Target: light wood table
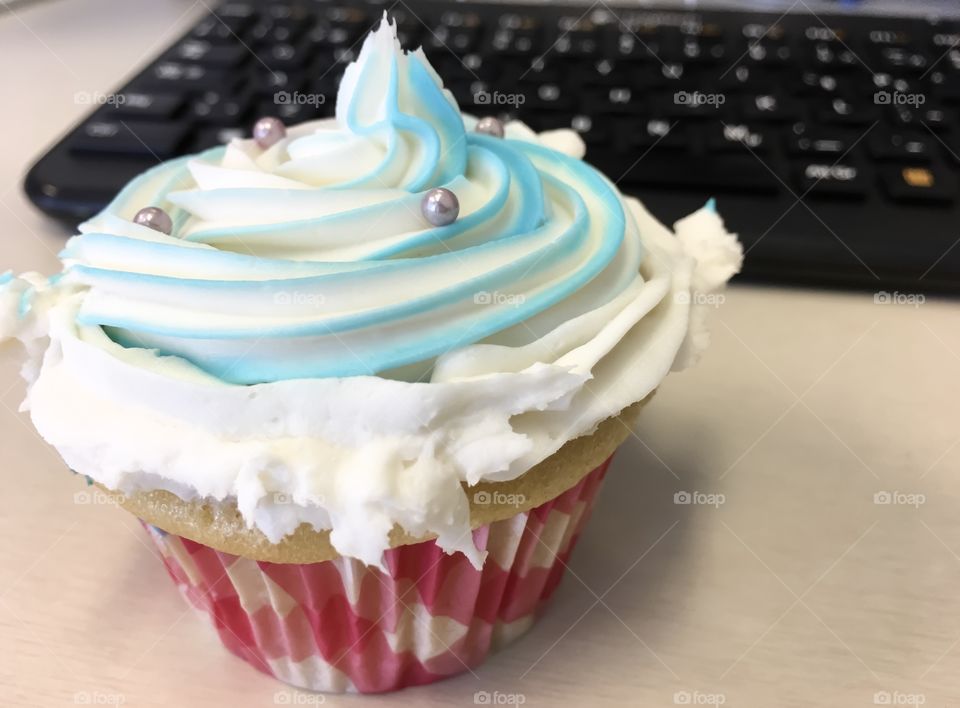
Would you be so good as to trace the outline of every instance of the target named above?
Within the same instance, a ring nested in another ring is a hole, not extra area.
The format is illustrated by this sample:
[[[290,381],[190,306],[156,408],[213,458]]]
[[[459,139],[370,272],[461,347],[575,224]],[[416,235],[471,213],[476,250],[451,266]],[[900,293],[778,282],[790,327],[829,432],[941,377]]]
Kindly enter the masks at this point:
[[[537,705],[703,705],[712,702],[740,706],[872,706],[876,699],[941,706],[960,704],[960,323],[958,304],[931,300],[919,307],[874,304],[873,296],[735,286],[715,314],[713,345],[699,368],[669,378],[616,460],[593,518],[547,616],[531,633],[475,671],[431,686],[380,697],[325,697],[327,705],[473,705],[477,690]],[[317,704],[322,698],[293,692],[230,656],[180,599],[135,519],[114,508],[73,503],[83,484],[33,432],[25,415],[15,413],[24,393],[9,353],[0,365],[0,550],[0,706],[51,706],[122,701],[129,706],[257,706]],[[18,186],[26,164],[87,108],[73,101],[76,91],[104,91],[201,13],[203,2],[45,3],[0,16],[1,95],[5,98],[0,123],[0,269],[54,271],[64,233],[27,203]],[[724,495],[718,506],[675,504],[678,491]],[[875,493],[923,494],[923,505],[875,504]]]

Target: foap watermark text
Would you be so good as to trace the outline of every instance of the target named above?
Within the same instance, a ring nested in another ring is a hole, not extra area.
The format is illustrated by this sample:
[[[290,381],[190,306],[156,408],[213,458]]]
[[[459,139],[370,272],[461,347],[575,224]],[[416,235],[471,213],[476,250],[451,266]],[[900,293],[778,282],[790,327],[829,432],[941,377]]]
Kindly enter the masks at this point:
[[[681,505],[693,505],[712,506],[716,508],[726,503],[725,495],[721,493],[707,493],[699,491],[685,491],[681,490],[674,493],[674,504]]]
[[[484,506],[491,505],[519,507],[526,502],[526,496],[522,494],[506,493],[498,491],[488,491],[482,490],[474,493],[473,498],[474,504]]]

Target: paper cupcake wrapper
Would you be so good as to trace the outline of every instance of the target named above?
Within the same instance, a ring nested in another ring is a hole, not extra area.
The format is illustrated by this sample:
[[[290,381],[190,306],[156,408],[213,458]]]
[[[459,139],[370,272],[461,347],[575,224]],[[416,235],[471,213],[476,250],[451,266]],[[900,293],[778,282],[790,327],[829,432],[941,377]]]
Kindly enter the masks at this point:
[[[489,552],[482,569],[477,571],[462,554],[447,555],[432,541],[389,549],[384,556],[388,575],[355,559],[342,558],[311,564],[280,564],[247,559],[222,552],[145,524],[170,574],[190,603],[209,616],[225,647],[254,666],[286,683],[313,691],[374,693],[430,683],[467,670],[529,629],[556,588],[609,464],[610,458],[566,492],[536,508],[473,530],[474,545]]]

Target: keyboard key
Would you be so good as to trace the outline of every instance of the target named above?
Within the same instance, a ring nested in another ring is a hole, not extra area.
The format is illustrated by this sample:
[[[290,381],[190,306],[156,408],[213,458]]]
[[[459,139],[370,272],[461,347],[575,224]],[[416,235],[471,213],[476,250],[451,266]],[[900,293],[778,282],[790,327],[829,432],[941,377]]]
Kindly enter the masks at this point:
[[[799,78],[793,85],[794,93],[805,95],[813,95],[831,97],[841,94],[849,93],[851,84],[849,79],[832,74],[813,71],[805,71],[800,74]]]
[[[659,72],[662,79],[669,85],[672,83],[678,83],[687,77],[687,68],[685,64],[677,62],[666,62],[661,64]]]
[[[801,53],[800,60],[815,70],[846,71],[861,66],[860,60],[854,52],[842,45],[832,44],[824,42],[819,42],[809,46]]]
[[[207,66],[223,68],[235,68],[246,60],[250,55],[249,49],[239,44],[216,44],[211,42],[194,39],[188,39],[175,46],[168,54],[168,59],[172,61],[190,62]]]
[[[539,31],[498,29],[491,38],[490,47],[493,52],[507,56],[537,56],[541,51],[541,44]],[[560,53],[555,45],[554,50]]]
[[[468,81],[477,80],[491,80],[497,77],[497,62],[487,59],[478,54],[472,53],[459,58],[446,54],[435,65],[446,84],[456,80]],[[531,67],[531,62],[523,63],[518,62],[516,65],[510,64],[505,65],[517,78],[522,80],[529,76],[535,75],[535,69]],[[545,74],[544,81],[561,80],[559,75],[553,76]]]
[[[208,91],[192,102],[189,111],[189,116],[198,123],[225,126],[237,125],[245,117],[249,110],[252,102],[251,94],[233,95],[215,91]]]
[[[761,154],[768,152],[772,143],[771,133],[765,129],[744,124],[727,124],[717,127],[712,127],[707,130],[706,147],[711,152],[737,152],[748,150]]]
[[[566,16],[558,19],[556,33],[551,37],[552,43],[552,50],[562,57],[577,58],[584,58],[597,56],[606,45],[603,27],[597,25],[585,15],[578,16]]]
[[[957,120],[957,112],[935,107],[914,109],[907,107],[896,107],[891,114],[894,124],[904,127],[910,127],[925,126],[936,133],[948,132]]]
[[[703,25],[690,21],[678,27],[658,25],[654,23],[645,26],[647,38],[642,39],[649,46],[656,44],[654,62],[685,63],[701,65],[715,64],[724,59],[731,61],[735,58],[728,55],[728,46],[724,43],[722,30],[716,25]]]
[[[906,70],[919,73],[925,72],[930,62],[928,56],[923,52],[901,47],[885,47],[879,51],[878,60],[881,67],[888,70]]]
[[[712,22],[706,22],[690,21],[680,25],[678,29],[682,39],[695,38],[705,42],[718,43],[724,41],[726,33],[722,25]]]
[[[483,21],[480,15],[475,12],[460,10],[449,10],[442,13],[436,26],[441,26],[453,29],[477,29],[483,26]],[[516,29],[523,28],[521,24],[511,27],[505,24],[505,19],[509,13],[504,13],[499,16],[498,21],[499,26]],[[525,16],[527,20],[531,23],[527,28],[533,29],[537,26],[535,17],[530,16]]]
[[[504,12],[498,17],[497,24],[499,28],[511,30],[538,30],[541,26],[541,22],[536,16],[521,12]],[[472,20],[475,25],[479,27],[480,21],[479,15],[454,12],[447,12],[441,17],[441,21],[449,26],[464,26]]]
[[[358,38],[358,31],[354,28],[347,26],[333,26],[328,22],[322,21],[307,32],[305,39],[307,43],[324,48],[331,47],[347,47],[353,44]]]
[[[877,92],[897,93],[904,94],[917,92],[921,89],[917,81],[901,76],[895,76],[887,72],[878,72],[871,75],[871,81],[863,81],[861,85],[864,95],[868,96],[877,94]]]
[[[304,73],[293,71],[263,69],[254,74],[249,87],[255,94],[272,96],[276,92],[281,90],[292,91],[298,90],[303,86],[305,78]]]
[[[933,146],[926,137],[917,133],[894,131],[889,131],[885,129],[877,129],[872,131],[868,139],[869,151],[872,157],[878,160],[894,161],[927,162],[932,158]]]
[[[599,117],[594,118],[588,115],[580,114],[576,114],[569,122],[569,127],[575,131],[584,141],[588,148],[595,146],[605,145],[610,142],[613,131],[613,128],[610,119]]]
[[[749,41],[756,41],[764,38],[768,38],[773,41],[782,41],[786,35],[785,28],[779,23],[766,24],[757,22],[753,22],[744,25],[741,29],[741,33],[742,37]]]
[[[933,92],[943,103],[956,104],[960,103],[960,76],[954,72],[948,73],[940,71],[933,71],[929,76],[929,80],[933,87]]]
[[[452,28],[446,25],[440,25],[432,28],[426,35],[424,44],[425,50],[435,49],[462,55],[475,50],[478,44],[480,34],[477,26]]]
[[[241,15],[226,14],[225,10],[234,4],[230,3],[221,6],[216,12],[212,13],[197,24],[189,35],[196,39],[217,43],[228,42],[234,42],[245,30],[253,20],[253,7],[248,5],[245,6],[245,14]]]
[[[163,119],[170,118],[183,106],[185,99],[181,94],[173,93],[156,93],[124,92],[117,95],[115,100],[106,111],[111,117],[127,117],[143,119]]]
[[[309,76],[312,73],[319,75],[326,76],[332,74],[336,76],[341,75],[346,67],[357,58],[359,47],[337,47],[328,53],[317,53],[311,65],[305,70]]]
[[[851,40],[847,29],[839,26],[829,26],[825,24],[811,24],[804,28],[802,32],[802,36],[806,41],[814,43],[826,43],[834,45],[841,45]]]
[[[939,136],[941,145],[942,151],[942,156],[946,158],[948,163],[955,165],[960,166],[960,133],[956,132],[950,132]]]
[[[678,62],[703,65],[716,64],[730,58],[726,44],[719,41],[707,40],[694,36],[683,36],[680,41],[678,51],[667,53],[666,59]]]
[[[368,15],[366,11],[361,8],[354,5],[337,5],[324,8],[320,14],[321,18],[332,24],[341,26],[358,28],[370,26],[374,19]]]
[[[933,202],[946,203],[954,201],[957,191],[956,179],[954,175],[939,167],[925,165],[921,166],[884,167],[880,169],[881,182],[887,195],[893,200],[901,202]]]
[[[791,121],[800,118],[801,112],[801,106],[795,99],[782,97],[774,93],[747,96],[743,100],[742,108],[743,116],[749,121],[778,122]]]
[[[227,22],[251,18],[256,14],[253,5],[247,2],[225,2],[218,7],[215,14],[221,19]]]
[[[667,150],[686,150],[689,146],[688,134],[686,128],[677,121],[669,121],[661,119],[651,119],[644,121],[637,121],[626,119],[621,123],[626,138],[625,143],[632,146],[646,149]]]
[[[272,45],[266,48],[262,48],[257,51],[257,56],[261,63],[274,70],[297,70],[302,68],[311,56],[309,45],[300,43],[296,44],[281,42]]]
[[[931,41],[934,47],[939,49],[940,52],[956,47],[960,47],[960,32],[955,31],[951,32],[947,31],[941,31],[933,34]]]
[[[616,165],[629,165],[632,160],[637,160],[619,180],[628,185],[639,185],[651,187],[700,189],[714,191],[741,191],[748,190],[754,194],[774,194],[780,191],[781,184],[768,168],[753,156],[726,155],[697,157],[695,161],[679,159],[673,156],[653,151],[640,159],[644,152],[640,151],[631,160],[631,155],[616,155]],[[618,176],[615,169],[609,173],[615,180]]]
[[[258,45],[267,45],[277,43],[288,43],[295,42],[304,31],[305,26],[298,21],[285,19],[271,18],[265,18],[254,24],[250,32],[250,41]]]
[[[777,77],[771,72],[760,67],[755,67],[739,65],[731,70],[724,70],[711,84],[715,83],[721,91],[728,93],[745,90],[753,94],[767,94],[775,92],[778,82]]]
[[[560,57],[577,59],[594,57],[599,55],[601,49],[600,38],[592,36],[570,36],[568,35],[558,38],[553,46],[553,50]]]
[[[587,90],[582,101],[583,109],[597,115],[609,115],[613,114],[628,115],[634,115],[650,104],[647,97],[641,92],[628,85],[600,87]]]
[[[784,66],[789,63],[792,57],[792,52],[789,46],[783,43],[773,42],[766,38],[761,40],[749,42],[743,51],[744,56],[741,61],[745,64],[770,68],[776,68]]]
[[[912,44],[917,40],[906,30],[899,28],[878,28],[868,32],[866,41],[869,46],[904,46]]]
[[[534,110],[542,110],[571,111],[576,107],[576,98],[569,89],[560,84],[543,83],[523,93],[526,98],[525,107]]]
[[[322,14],[323,18],[333,24],[357,28],[370,25],[371,19],[363,9],[355,6],[333,6],[325,8]]]
[[[641,67],[631,66],[625,62],[618,62],[605,58],[594,61],[585,62],[573,71],[573,85],[591,86],[596,84],[607,86],[623,85],[641,89],[652,87],[657,83],[653,73],[648,67]],[[553,71],[558,75],[554,82],[560,80],[560,70],[554,67]]]
[[[831,100],[816,113],[820,121],[830,124],[845,125],[866,125],[880,119],[880,114],[878,106],[872,103],[867,103],[863,98],[856,101],[838,97]]]
[[[166,159],[174,156],[178,147],[182,144],[188,132],[188,124],[181,122],[159,122],[98,120],[86,123],[70,137],[70,149],[79,152],[94,152],[154,157],[158,159]]]
[[[611,35],[606,41],[607,45],[606,55],[620,61],[636,62],[645,61],[656,61],[662,51],[662,43],[661,38],[654,34],[648,35],[626,31]]]
[[[176,62],[162,61],[152,66],[144,75],[134,80],[134,86],[169,91],[198,91],[231,88],[236,85],[240,78],[239,74],[219,69],[208,68],[198,64],[191,64]]]
[[[837,159],[852,149],[858,136],[848,131],[835,130],[827,130],[820,128],[810,128],[804,124],[796,124],[787,139],[786,149],[789,154],[799,156],[832,156]]]
[[[306,8],[299,4],[293,4],[286,2],[275,1],[267,4],[265,11],[267,15],[275,20],[292,21],[302,21],[308,17],[309,13]]]
[[[863,173],[862,169],[848,163],[810,162],[798,163],[797,170],[798,182],[801,193],[809,193],[813,196],[844,198],[862,198],[866,196],[868,186],[868,182]]]

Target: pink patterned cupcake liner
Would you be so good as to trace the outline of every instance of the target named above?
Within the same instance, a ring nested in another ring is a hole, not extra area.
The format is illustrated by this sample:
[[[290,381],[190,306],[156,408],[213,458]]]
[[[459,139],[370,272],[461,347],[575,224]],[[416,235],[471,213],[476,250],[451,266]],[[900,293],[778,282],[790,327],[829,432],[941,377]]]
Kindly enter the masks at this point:
[[[556,588],[609,465],[610,458],[566,492],[536,508],[473,530],[474,545],[489,552],[482,570],[476,570],[462,554],[447,555],[432,541],[389,549],[384,556],[388,574],[347,557],[311,564],[282,564],[258,561],[225,553],[147,525],[147,529],[163,557],[168,572],[191,604],[208,615],[225,647],[257,668],[293,686],[317,691],[375,693],[430,683],[467,670],[528,630]]]

